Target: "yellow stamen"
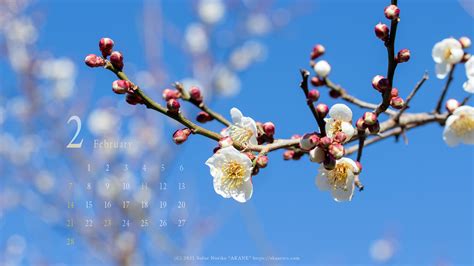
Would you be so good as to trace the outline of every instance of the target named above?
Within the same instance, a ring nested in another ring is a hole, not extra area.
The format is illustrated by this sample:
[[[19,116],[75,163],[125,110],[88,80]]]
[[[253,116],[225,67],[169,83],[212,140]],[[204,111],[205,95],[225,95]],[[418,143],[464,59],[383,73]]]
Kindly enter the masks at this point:
[[[471,118],[473,117],[467,115],[461,114],[450,126],[453,131],[458,137],[462,137],[471,132],[474,130],[474,118]]]
[[[230,129],[229,134],[232,140],[238,144],[246,144],[250,139],[253,135],[253,131],[248,128],[245,128],[237,126],[231,126]]]
[[[235,161],[231,161],[224,163],[224,164],[221,169],[223,173],[222,181],[223,185],[229,189],[230,190],[235,189],[239,187],[243,184],[244,178],[246,172],[244,166],[241,164]]]
[[[448,48],[446,49],[445,49],[444,53],[444,57],[446,60],[450,58],[452,54],[451,50],[452,49]]]
[[[341,163],[337,163],[335,169],[332,170],[328,172],[327,179],[328,177],[328,183],[333,186],[333,189],[340,189],[347,190],[347,179],[349,175],[350,171],[352,171],[352,167],[349,163],[343,162]]]
[[[330,132],[331,130],[330,134],[331,132],[333,136],[337,133],[342,131],[342,121],[340,120],[334,120],[334,121],[331,126],[332,126]]]

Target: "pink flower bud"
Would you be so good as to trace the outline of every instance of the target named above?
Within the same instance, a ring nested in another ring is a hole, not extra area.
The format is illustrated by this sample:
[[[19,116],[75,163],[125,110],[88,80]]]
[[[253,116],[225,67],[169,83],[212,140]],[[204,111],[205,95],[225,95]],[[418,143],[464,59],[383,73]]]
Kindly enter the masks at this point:
[[[314,46],[310,56],[312,61],[316,59],[325,53],[325,47],[319,44],[318,44]]]
[[[189,89],[189,93],[192,100],[199,103],[202,102],[203,99],[201,91],[198,87],[194,86]]]
[[[398,63],[401,63],[409,61],[411,55],[410,50],[406,49],[403,49],[399,51],[396,58]]]
[[[377,120],[376,124],[369,126],[368,127],[369,131],[371,134],[375,134],[379,132],[380,130],[380,125],[378,121]]]
[[[132,105],[141,104],[145,103],[144,102],[143,100],[139,95],[135,94],[127,94],[126,97],[126,102]]]
[[[347,139],[347,137],[345,133],[341,132],[337,132],[334,137],[333,140],[335,142],[340,143],[344,143]]]
[[[397,88],[392,88],[391,93],[391,98],[399,96],[399,93]]]
[[[255,158],[255,155],[251,152],[246,152],[245,154],[252,162]]]
[[[90,54],[86,56],[84,62],[85,60],[85,64],[90,67],[101,67],[105,66],[106,63],[104,59],[94,54]]]
[[[390,105],[395,109],[402,109],[404,107],[405,103],[403,99],[404,98],[402,98],[398,96],[393,98],[392,98],[390,102]]]
[[[129,81],[123,80],[115,80],[112,84],[112,90],[117,94],[123,94],[127,93],[130,89],[131,88],[131,84]]]
[[[325,161],[324,159],[323,165],[326,170],[331,170],[335,169],[336,163],[336,159],[331,156],[326,156]]]
[[[380,23],[375,26],[375,35],[380,39],[384,41],[385,41],[388,39],[389,35],[389,29],[387,25],[382,23]]]
[[[309,154],[310,160],[311,162],[322,163],[325,159],[326,155],[324,149],[320,148],[321,147],[317,147],[313,149],[312,149]]]
[[[328,106],[325,104],[321,103],[316,106],[316,111],[319,117],[322,118],[326,117],[327,113],[328,115],[329,110]]]
[[[263,129],[266,135],[270,137],[274,135],[275,131],[275,127],[273,123],[271,122],[267,122],[262,125],[263,127]]]
[[[320,78],[316,76],[315,76],[313,77],[312,77],[310,81],[313,86],[317,87],[325,85],[325,80]]]
[[[343,157],[345,153],[344,147],[342,144],[336,143],[334,143],[329,146],[328,151],[332,156],[333,157],[337,160]]]
[[[394,20],[399,18],[400,10],[396,5],[390,5],[386,7],[385,6],[384,13],[387,19]]]
[[[180,105],[179,101],[175,99],[171,99],[167,101],[167,107],[169,111],[174,113],[179,111]]]
[[[168,88],[163,90],[162,96],[165,101],[169,101],[171,99],[177,99],[181,96],[179,92],[180,91],[174,90]]]
[[[378,119],[376,114],[372,112],[365,112],[362,118],[363,118],[365,124],[368,126],[374,125],[378,120],[376,119]]]
[[[373,88],[374,88],[378,91],[383,93],[389,86],[389,80],[384,77],[380,75],[376,75],[372,80],[372,84]]]
[[[455,109],[457,109],[460,105],[460,104],[457,100],[453,99],[449,99],[446,103],[445,108],[446,106],[446,110],[450,113],[453,113]]]
[[[464,36],[460,38],[459,37],[459,42],[460,42],[463,49],[466,49],[470,47],[471,46],[471,42],[470,38],[469,38],[465,36]]]
[[[316,101],[319,99],[320,95],[319,91],[315,89],[313,89],[308,92],[308,96],[307,96],[309,101],[315,102]]]
[[[365,131],[367,129],[367,125],[366,125],[364,120],[362,116],[361,118],[358,119],[356,123],[356,126],[359,131]]]
[[[257,165],[261,168],[265,168],[267,166],[268,162],[268,157],[266,156],[258,156],[256,161]]]
[[[289,160],[293,159],[293,157],[295,153],[293,150],[288,150],[284,152],[283,157],[284,160]]]
[[[319,138],[316,134],[312,133],[310,134],[304,134],[302,138],[301,137],[300,142],[299,144],[301,149],[308,151],[314,148],[319,142]]]
[[[327,137],[320,138],[319,145],[320,147],[324,148],[328,148],[332,143],[333,142],[332,139],[326,136]]]
[[[105,58],[110,55],[111,55],[113,47],[114,47],[114,42],[112,39],[108,38],[101,38],[99,42],[99,46],[100,50],[102,53],[103,57],[105,57]]]
[[[354,169],[354,174],[357,175],[361,173],[362,169],[362,165],[359,161],[355,161],[355,163],[358,169]]]
[[[228,147],[233,145],[233,141],[231,137],[227,136],[222,138],[221,138],[218,143],[221,148]]]
[[[173,141],[177,144],[181,144],[185,142],[188,138],[188,137],[191,133],[191,130],[187,128],[183,128],[185,129],[180,129],[174,132],[173,137]]]
[[[213,118],[209,113],[202,111],[200,111],[197,116],[196,119],[197,121],[201,123],[205,123],[213,120]]]
[[[329,92],[329,96],[332,98],[336,99],[340,97],[341,95],[341,93],[339,91],[335,90],[330,90]]]
[[[122,70],[124,65],[123,62],[123,56],[120,52],[116,51],[115,51],[111,53],[110,57],[110,61],[115,68],[121,71]]]

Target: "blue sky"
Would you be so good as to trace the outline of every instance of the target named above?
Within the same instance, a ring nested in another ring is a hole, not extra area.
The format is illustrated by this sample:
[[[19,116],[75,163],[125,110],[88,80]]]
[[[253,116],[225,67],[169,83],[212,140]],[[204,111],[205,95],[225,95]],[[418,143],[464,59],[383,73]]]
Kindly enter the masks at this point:
[[[186,166],[184,177],[198,194],[198,200],[192,205],[203,214],[218,218],[220,227],[204,240],[203,255],[251,255],[300,256],[302,264],[335,265],[363,265],[374,264],[368,250],[374,240],[386,237],[395,237],[398,248],[389,264],[416,265],[433,265],[444,261],[457,265],[473,265],[473,205],[474,149],[468,146],[448,148],[442,140],[442,127],[433,124],[408,132],[409,146],[390,139],[365,149],[361,179],[367,189],[357,194],[350,203],[335,203],[328,193],[320,191],[313,185],[318,166],[304,158],[299,161],[282,161],[282,151],[271,153],[268,167],[254,178],[254,192],[252,200],[245,204],[223,199],[213,192],[212,180],[205,162],[216,144],[205,138],[195,137],[178,148],[179,153],[174,163]],[[324,57],[332,66],[331,79],[362,99],[378,102],[380,97],[371,87],[372,76],[386,73],[386,49],[373,33],[374,24],[386,21],[382,11],[389,1],[307,1],[308,9],[276,34],[260,38],[268,47],[268,58],[241,75],[242,89],[240,94],[231,98],[215,98],[211,107],[225,115],[236,105],[244,114],[260,121],[273,121],[276,126],[276,136],[283,138],[315,130],[316,125],[298,87],[300,79],[298,68],[308,68],[308,55],[313,45],[320,42],[327,48]],[[109,87],[114,78],[109,72],[92,70],[83,66],[82,60],[86,54],[97,51],[97,41],[104,36],[112,37],[127,60],[141,70],[148,67],[144,59],[141,14],[143,7],[138,1],[101,2],[89,1],[81,2],[39,1],[37,7],[46,14],[39,41],[40,47],[60,56],[70,57],[79,66],[78,82],[93,82],[95,96],[112,96]],[[414,100],[409,111],[431,111],[445,82],[435,78],[431,51],[433,44],[447,37],[473,36],[473,19],[457,1],[399,1],[401,16],[396,43],[397,50],[409,47],[412,56],[410,61],[398,66],[394,83],[405,98],[426,69],[431,76]],[[162,1],[165,18],[180,27],[191,21],[189,5],[182,1]],[[171,75],[169,82],[183,78],[187,70],[185,56],[176,54],[176,49],[167,44],[164,48],[165,61]],[[458,67],[448,97],[462,99],[465,95],[461,85],[466,79],[463,67]],[[62,233],[49,229],[40,237],[30,237],[33,243],[41,243],[45,237],[57,237]],[[329,105],[340,101],[329,98],[325,89],[321,87],[321,100]],[[21,213],[11,213],[9,224],[15,224],[25,216]],[[28,231],[24,225],[7,227],[5,232]],[[291,1],[276,1],[278,6],[288,6]],[[169,122],[166,134],[171,135],[174,126]],[[355,118],[362,114],[362,110],[353,108]],[[149,94],[158,97],[157,89]],[[63,253],[68,251],[59,249],[54,252]]]

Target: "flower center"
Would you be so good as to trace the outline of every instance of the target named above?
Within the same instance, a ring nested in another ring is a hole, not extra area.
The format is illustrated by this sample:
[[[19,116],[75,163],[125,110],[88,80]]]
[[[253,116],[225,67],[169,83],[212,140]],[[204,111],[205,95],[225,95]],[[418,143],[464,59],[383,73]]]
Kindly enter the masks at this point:
[[[342,131],[342,121],[340,120],[335,120],[332,124],[331,132],[333,136],[337,133]]]
[[[451,125],[451,127],[454,133],[459,137],[465,136],[467,134],[473,131],[474,129],[474,118],[471,118],[473,117],[462,114],[461,114],[458,119],[455,120]]]
[[[334,169],[330,171],[329,172],[327,176],[328,180],[328,183],[333,186],[333,189],[340,189],[347,190],[347,178],[349,174],[349,171],[351,171],[352,167],[350,164],[346,163],[342,162],[344,163],[337,163],[335,169]]]
[[[444,52],[444,56],[445,60],[449,59],[451,57],[452,53],[450,48],[446,48]]]
[[[238,144],[243,144],[248,142],[249,140],[253,135],[253,131],[248,128],[245,128],[237,126],[231,126],[230,128],[230,132],[229,134],[232,140]]]
[[[229,161],[224,164],[221,169],[223,173],[222,182],[227,188],[231,190],[237,188],[241,186],[244,180],[245,173],[245,169],[242,164],[239,163],[235,161]]]

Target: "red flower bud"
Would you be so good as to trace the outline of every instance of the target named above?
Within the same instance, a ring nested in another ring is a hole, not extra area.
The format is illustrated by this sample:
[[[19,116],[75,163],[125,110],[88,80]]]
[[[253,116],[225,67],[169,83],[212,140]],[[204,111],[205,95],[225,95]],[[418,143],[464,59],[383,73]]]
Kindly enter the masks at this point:
[[[206,112],[202,111],[200,111],[197,116],[196,119],[197,121],[201,123],[205,123],[213,120],[213,117]]]
[[[356,123],[356,126],[359,131],[365,131],[367,129],[367,125],[365,123],[363,118],[362,117],[358,119]]]
[[[391,98],[399,96],[399,93],[397,88],[392,88],[391,93]]]
[[[346,141],[347,137],[345,133],[341,132],[337,132],[334,137],[333,140],[335,142],[340,143],[344,143]]]
[[[128,92],[131,88],[131,84],[129,81],[123,80],[115,80],[112,84],[112,90],[117,94],[124,94]]]
[[[383,93],[389,86],[389,80],[384,77],[380,75],[376,75],[372,80],[372,84],[373,88],[374,88],[378,91]]]
[[[323,118],[328,114],[329,110],[328,106],[325,104],[321,103],[316,106],[316,111],[319,117],[322,118]]]
[[[198,87],[194,86],[189,89],[189,92],[191,99],[199,103],[202,102],[203,99],[201,91]]]
[[[396,59],[398,63],[401,63],[409,61],[411,55],[410,50],[406,49],[403,49],[398,52],[397,57]]]
[[[464,36],[460,38],[459,37],[459,42],[460,42],[463,49],[466,49],[470,47],[471,46],[471,42],[470,38]]]
[[[112,39],[108,38],[101,38],[99,42],[99,46],[100,50],[102,53],[103,57],[105,57],[105,58],[110,55],[111,55],[113,47],[114,47],[114,42]]]
[[[330,90],[329,92],[329,96],[335,99],[339,98],[341,95],[341,93],[339,91],[335,90]]]
[[[312,85],[316,87],[325,85],[325,80],[320,78],[316,76],[315,76],[310,79],[312,80],[310,80]]]
[[[318,44],[314,46],[312,51],[311,54],[311,60],[315,60],[316,59],[325,53],[325,47],[319,44]]]
[[[320,147],[324,148],[328,148],[332,143],[333,142],[331,138],[327,137],[322,137],[324,138],[320,138],[319,145]]]
[[[460,104],[457,100],[453,99],[449,99],[446,103],[445,108],[446,106],[446,110],[450,113],[454,112],[454,110],[460,106]]]
[[[389,35],[389,29],[387,25],[382,23],[380,23],[375,26],[375,35],[380,39],[384,41],[385,41],[388,39]]]
[[[180,91],[174,90],[168,88],[163,90],[162,96],[165,101],[169,101],[171,99],[177,99],[181,96],[179,92]]]
[[[371,134],[375,134],[379,132],[380,130],[380,125],[378,121],[373,125],[369,126],[368,127],[369,131]]]
[[[263,129],[266,135],[270,137],[274,135],[275,131],[275,127],[273,123],[271,122],[267,122],[263,124]]]
[[[377,115],[375,113],[371,112],[365,112],[362,118],[363,118],[365,124],[368,126],[374,125],[378,120],[377,119]]]
[[[124,65],[123,62],[123,56],[120,52],[116,51],[115,51],[111,53],[110,57],[110,61],[115,68],[121,71],[122,70]]]
[[[178,112],[180,107],[180,104],[178,100],[174,99],[171,99],[167,101],[167,106],[169,111],[172,112]]]
[[[396,5],[390,5],[386,7],[385,6],[384,13],[387,19],[394,20],[399,18],[400,10]]]
[[[268,162],[268,157],[266,156],[258,156],[257,159],[256,164],[257,162],[258,167],[263,168],[265,168],[267,166]]]
[[[343,157],[345,153],[344,147],[342,144],[336,143],[334,143],[329,146],[328,151],[332,156],[333,157],[337,160]]]
[[[191,130],[187,128],[183,128],[185,129],[180,129],[174,132],[173,137],[173,141],[177,144],[181,144],[185,142],[188,138],[188,137],[191,133]]]
[[[86,56],[84,62],[85,60],[85,64],[90,67],[101,67],[105,66],[106,63],[104,59],[94,54],[90,54]]]
[[[283,157],[284,160],[289,160],[293,159],[293,157],[295,153],[293,150],[288,150],[284,152]]]
[[[308,92],[308,96],[307,96],[309,101],[315,102],[316,101],[319,99],[320,95],[319,91],[315,89],[313,89]]]
[[[397,96],[397,97],[392,98],[390,102],[390,104],[393,108],[398,109],[402,109],[404,107],[405,103],[403,99],[401,97]]]
[[[135,94],[127,94],[126,97],[126,102],[132,105],[141,104],[145,103],[144,102],[143,100],[139,95]]]

